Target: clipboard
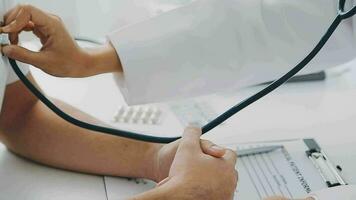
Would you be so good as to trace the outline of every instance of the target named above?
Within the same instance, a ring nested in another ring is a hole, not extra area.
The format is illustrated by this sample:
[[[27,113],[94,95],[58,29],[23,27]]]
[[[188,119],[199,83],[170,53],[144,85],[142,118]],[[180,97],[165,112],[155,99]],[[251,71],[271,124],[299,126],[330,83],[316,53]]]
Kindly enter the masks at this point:
[[[233,149],[241,150],[274,145],[282,147],[280,149],[267,153],[263,152],[259,153],[251,153],[250,155],[239,157],[236,167],[239,173],[239,181],[234,200],[260,200],[272,196],[283,196],[290,199],[298,199],[304,197],[310,193],[333,186],[347,184],[342,181],[336,182],[333,177],[329,177],[328,172],[321,172],[325,165],[334,171],[336,177],[341,176],[336,167],[314,139],[298,139],[294,140],[272,141],[253,143],[223,145]],[[149,182],[138,182],[121,179],[105,177],[109,199],[124,199],[155,187],[155,183]],[[321,152],[326,159],[325,162],[318,161],[315,166],[309,155],[316,157]],[[323,164],[319,168],[319,162]],[[128,191],[123,194],[122,191]]]
[[[318,170],[321,176],[324,180],[326,184],[329,188],[331,187],[335,187],[344,185],[348,185],[341,175],[340,176],[339,171],[343,170],[341,166],[335,166],[324,151],[322,149],[314,139],[303,139],[304,143],[306,144],[309,149],[309,150],[306,151],[306,154],[313,164]]]
[[[315,139],[300,139],[296,140],[280,141],[243,144],[238,144],[234,147],[237,151],[252,152],[249,154],[245,154],[239,157],[238,162],[236,167],[239,172],[239,186],[236,191],[235,200],[241,199],[258,200],[273,196],[283,196],[292,199],[296,199],[304,197],[313,192],[332,187],[347,185],[345,180],[340,173],[341,166],[336,166],[322,149]],[[276,148],[267,152],[255,152],[250,149],[267,149],[272,146],[280,146],[280,148]]]

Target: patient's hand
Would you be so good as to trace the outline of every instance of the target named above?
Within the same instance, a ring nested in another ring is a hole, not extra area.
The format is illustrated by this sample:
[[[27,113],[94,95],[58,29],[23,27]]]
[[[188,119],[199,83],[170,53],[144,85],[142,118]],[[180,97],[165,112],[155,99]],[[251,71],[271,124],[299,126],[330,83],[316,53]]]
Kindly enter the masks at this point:
[[[215,158],[205,153],[201,147],[200,137],[201,135],[201,130],[191,128],[186,130],[175,154],[174,159],[169,171],[169,177],[159,183],[156,188],[141,195],[131,198],[134,200],[171,199],[169,200],[198,200],[202,199],[207,200],[229,200],[233,198],[237,183],[238,177],[235,168],[237,156],[233,151],[227,149],[222,158]]]
[[[170,144],[165,145],[160,148],[156,155],[157,156],[156,161],[154,164],[153,171],[150,176],[153,181],[159,182],[168,177],[169,171],[172,163],[177,151],[180,141],[177,141]],[[205,140],[201,140],[201,147],[204,153],[217,158],[221,158],[225,155],[226,149],[223,148],[216,145],[209,141]]]

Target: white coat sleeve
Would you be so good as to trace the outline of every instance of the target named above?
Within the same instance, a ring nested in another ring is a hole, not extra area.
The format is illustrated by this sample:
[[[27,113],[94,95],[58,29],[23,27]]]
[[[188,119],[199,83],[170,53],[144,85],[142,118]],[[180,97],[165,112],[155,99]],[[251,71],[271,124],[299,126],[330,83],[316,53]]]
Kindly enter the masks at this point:
[[[348,185],[350,186],[344,186],[336,187],[328,189],[323,190],[315,193],[310,196],[317,200],[355,200],[356,198],[356,186],[352,185]]]
[[[228,89],[232,90],[258,83],[275,79],[293,67],[307,55],[320,39],[335,18],[337,11],[335,0],[302,0],[296,1],[270,0],[198,0],[183,7],[168,12],[153,18],[118,30],[110,34],[108,38],[116,49],[122,63],[124,72],[121,77],[117,78],[125,98],[129,104],[139,104],[170,100],[208,94]],[[348,22],[341,25],[338,30],[322,52],[303,73],[315,72],[350,60],[355,56],[352,25]]]

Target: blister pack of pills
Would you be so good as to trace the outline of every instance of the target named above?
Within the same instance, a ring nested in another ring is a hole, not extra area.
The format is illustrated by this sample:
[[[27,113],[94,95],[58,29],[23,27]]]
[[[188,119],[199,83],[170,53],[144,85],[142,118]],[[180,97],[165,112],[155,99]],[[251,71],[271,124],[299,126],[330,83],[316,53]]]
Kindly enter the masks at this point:
[[[195,101],[185,101],[187,102],[182,102],[178,104],[171,104],[170,106],[171,110],[184,127],[192,124],[195,124],[201,126],[205,125],[217,116],[217,114],[211,106],[207,102],[199,101],[201,102]]]
[[[162,111],[158,107],[152,106],[135,106],[131,107],[125,106],[120,106],[114,116],[114,122],[118,123],[133,124],[153,125],[157,125],[161,123]]]

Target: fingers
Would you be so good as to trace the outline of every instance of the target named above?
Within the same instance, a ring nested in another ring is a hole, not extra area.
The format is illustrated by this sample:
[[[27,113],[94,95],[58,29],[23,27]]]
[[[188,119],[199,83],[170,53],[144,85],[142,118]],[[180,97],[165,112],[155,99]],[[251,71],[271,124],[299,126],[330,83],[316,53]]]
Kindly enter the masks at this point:
[[[35,24],[39,26],[47,25],[49,16],[47,14],[40,10],[30,5],[22,5],[12,13],[9,15],[9,19],[6,19],[6,26],[2,28],[2,31],[6,33],[15,33],[19,32],[31,21]]]
[[[225,155],[226,149],[222,148],[223,147],[218,146],[211,142],[206,140],[201,140],[201,145],[202,151],[206,154],[217,158],[221,158]]]
[[[17,6],[13,9],[12,9],[5,14],[4,16],[4,20],[5,20],[3,25],[7,25],[14,20],[15,20],[16,16],[17,16],[20,9],[20,6]],[[20,33],[10,33],[9,35],[9,39],[12,45],[13,44],[18,44],[18,34]],[[3,32],[3,30],[0,31]]]
[[[30,22],[22,29],[25,31],[34,31],[35,27],[36,26],[32,23],[34,22]]]
[[[11,44],[18,44],[19,38],[19,34],[23,31],[33,31],[36,35],[38,37],[42,36],[35,33],[34,29],[35,25],[39,27],[43,27],[47,22],[47,24],[51,23],[47,20],[51,17],[50,16],[42,11],[32,6],[28,5],[20,5],[15,8],[11,10],[6,14],[5,15],[4,20],[5,18],[5,25],[1,30],[1,32],[8,33],[9,33],[9,37]]]
[[[15,19],[8,24],[4,27],[2,28],[3,32],[10,33],[10,32],[12,33],[16,32],[15,33],[19,32],[30,22],[31,18],[31,12],[28,12],[30,11],[24,9],[20,9],[15,18]]]
[[[36,65],[40,64],[42,58],[40,54],[41,53],[31,51],[22,47],[15,45],[11,45],[7,46],[4,46],[2,49],[2,53],[6,56],[13,59],[17,60],[21,62]]]
[[[185,130],[180,144],[177,152],[179,153],[184,152],[192,152],[190,153],[197,152],[202,152],[200,144],[200,139],[202,132],[200,128],[196,128],[190,127]]]
[[[9,34],[9,39],[11,44],[16,45],[18,44],[19,40],[19,33],[13,33]]]
[[[43,43],[43,38],[45,38],[45,36],[37,29],[36,29],[34,24],[32,23],[34,22],[30,22],[19,32],[13,33],[9,33],[9,39],[11,44],[16,45],[19,43],[19,34],[23,31],[30,32],[30,31],[34,33]]]
[[[237,161],[237,156],[236,152],[229,149],[228,149],[223,157],[226,159],[224,160],[226,160],[232,164],[235,165]]]
[[[19,5],[14,8],[8,11],[4,16],[5,24],[8,24],[13,21],[16,17],[18,13],[21,8],[21,6]]]

